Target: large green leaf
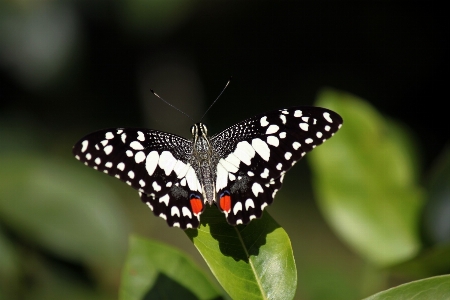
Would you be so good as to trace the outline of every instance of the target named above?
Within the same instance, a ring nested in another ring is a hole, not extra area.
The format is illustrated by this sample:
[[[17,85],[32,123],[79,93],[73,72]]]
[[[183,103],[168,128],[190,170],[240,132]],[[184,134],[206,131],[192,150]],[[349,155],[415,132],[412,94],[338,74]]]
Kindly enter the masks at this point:
[[[211,299],[220,298],[220,294],[207,278],[189,258],[179,251],[175,249],[157,242],[134,236],[130,237],[130,246],[125,266],[123,271],[120,292],[120,299],[125,300],[140,299]]]
[[[401,285],[397,287],[378,293],[367,298],[365,300],[389,300],[393,299],[400,300],[408,300],[412,299],[417,300],[444,299],[450,299],[450,275],[445,275],[443,276],[438,276],[416,281]]]
[[[202,215],[202,226],[198,229],[186,230],[187,234],[191,239],[222,286],[233,299],[293,299],[297,283],[297,274],[291,244],[287,234],[270,216],[266,211],[261,219],[254,220],[247,226],[230,226],[225,220],[224,216],[214,207],[208,207]]]
[[[341,114],[344,120],[343,128],[331,140],[311,153],[309,157],[313,173],[314,187],[321,210],[335,231],[362,256],[379,265],[390,265],[407,259],[416,254],[420,247],[418,227],[423,200],[423,190],[416,184],[417,172],[412,144],[405,132],[396,124],[385,119],[367,102],[352,95],[331,90],[326,90],[319,95],[317,105],[329,108]]]

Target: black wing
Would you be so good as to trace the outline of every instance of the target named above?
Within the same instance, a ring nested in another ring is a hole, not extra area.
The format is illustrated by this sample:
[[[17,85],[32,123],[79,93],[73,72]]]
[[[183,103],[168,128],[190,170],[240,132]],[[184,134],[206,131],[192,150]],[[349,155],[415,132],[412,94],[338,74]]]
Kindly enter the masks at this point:
[[[203,202],[202,189],[194,170],[190,164],[188,158],[192,151],[192,142],[178,136],[154,130],[142,129],[130,129],[117,128],[102,130],[89,134],[76,143],[73,149],[73,153],[77,159],[83,162],[88,166],[120,179],[139,191],[140,198],[152,209],[154,214],[166,220],[169,226],[175,226],[183,228],[197,228],[199,224],[199,216],[204,207]]]
[[[233,225],[249,223],[252,219],[261,217],[264,208],[272,203],[276,193],[281,187],[284,175],[290,168],[308,152],[328,139],[341,127],[343,120],[338,114],[328,109],[316,107],[293,107],[259,115],[243,121],[212,137],[211,142],[212,146],[221,158],[217,166],[216,186],[219,202],[217,206],[226,214],[227,222]]]

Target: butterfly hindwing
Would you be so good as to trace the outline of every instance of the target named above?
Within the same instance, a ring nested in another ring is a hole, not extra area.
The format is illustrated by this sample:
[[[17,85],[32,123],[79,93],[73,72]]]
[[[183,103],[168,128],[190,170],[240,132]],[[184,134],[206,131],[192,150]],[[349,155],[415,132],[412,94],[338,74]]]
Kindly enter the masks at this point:
[[[316,107],[295,107],[267,113],[250,118],[239,123],[212,137],[211,144],[216,153],[221,157],[217,166],[217,174],[216,187],[218,194],[218,206],[226,215],[227,220],[231,225],[246,224],[255,218],[261,217],[263,209],[272,203],[276,192],[280,189],[284,175],[290,168],[308,152],[332,136],[342,126],[342,118],[334,112],[327,109]]]
[[[128,129],[118,128],[98,131],[88,135],[82,139],[74,146],[73,151],[76,158],[93,168],[120,179],[139,191],[141,199],[151,208],[155,215],[165,219],[170,226],[176,226],[184,229],[199,226],[199,216],[204,207],[203,202],[202,189],[194,170],[189,163],[189,156],[192,151],[192,142],[178,136],[158,131],[145,129]]]

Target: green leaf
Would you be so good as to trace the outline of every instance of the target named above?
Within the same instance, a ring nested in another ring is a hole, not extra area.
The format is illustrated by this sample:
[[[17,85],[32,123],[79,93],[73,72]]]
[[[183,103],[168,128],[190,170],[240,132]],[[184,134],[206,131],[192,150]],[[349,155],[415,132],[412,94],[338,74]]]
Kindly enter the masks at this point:
[[[407,259],[415,255],[421,247],[418,232],[418,227],[423,200],[423,190],[416,184],[417,172],[413,144],[403,129],[392,121],[385,120],[369,103],[352,95],[331,90],[325,90],[318,97],[317,105],[329,108],[341,114],[344,120],[343,127],[331,140],[311,153],[309,157],[313,173],[313,184],[319,205],[325,217],[335,231],[362,256],[380,266],[390,265]]]
[[[203,273],[199,269],[192,260],[178,250],[157,242],[135,236],[130,237],[130,245],[128,254],[122,276],[120,292],[120,299],[124,300],[135,299],[210,299],[220,298],[220,294]]]
[[[387,299],[406,300],[412,299],[416,300],[443,299],[450,299],[450,275],[446,275],[442,276],[438,276],[416,281],[401,285],[397,287],[389,289],[385,291],[378,293],[367,298],[364,300],[383,300]]]
[[[290,241],[287,234],[270,216],[266,210],[261,219],[254,220],[246,226],[230,226],[226,221],[222,213],[214,207],[207,207],[202,216],[202,226],[198,229],[186,230],[186,233],[191,239],[222,286],[233,299],[293,299],[297,284],[297,273]]]

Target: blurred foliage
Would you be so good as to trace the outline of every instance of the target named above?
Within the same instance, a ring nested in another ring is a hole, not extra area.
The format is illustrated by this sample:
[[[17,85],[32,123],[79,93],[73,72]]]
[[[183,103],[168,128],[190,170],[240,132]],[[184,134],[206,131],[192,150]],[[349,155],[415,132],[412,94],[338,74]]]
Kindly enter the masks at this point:
[[[411,155],[413,145],[408,136],[395,122],[385,120],[366,102],[351,95],[328,90],[321,93],[318,98],[317,105],[326,107],[339,112],[345,121],[342,129],[338,133],[339,138],[330,140],[325,147],[311,153],[315,189],[322,211],[339,235],[351,245],[361,255],[376,264],[386,266],[411,257],[416,254],[420,246],[418,224],[424,199],[422,189],[417,182],[416,155]]]
[[[124,292],[192,292],[192,279],[201,284],[191,297],[229,297],[212,282],[230,270],[232,256],[222,256],[224,242],[255,238],[245,230],[215,239],[208,232],[212,227],[189,238],[179,229],[168,229],[164,221],[155,219],[130,188],[84,167],[71,158],[70,147],[84,134],[106,126],[142,126],[146,123],[163,130],[187,135],[190,120],[182,118],[169,107],[151,99],[150,87],[195,118],[204,112],[204,96],[213,99],[231,74],[234,82],[207,116],[212,133],[261,111],[310,103],[321,86],[328,85],[352,92],[371,101],[330,89],[320,92],[317,105],[334,109],[344,117],[344,126],[335,137],[308,155],[313,176],[302,161],[288,174],[273,206],[269,208],[275,227],[252,260],[263,265],[276,252],[283,253],[278,261],[296,259],[281,271],[291,274],[285,284],[297,284],[295,299],[358,299],[376,294],[368,299],[404,298],[448,298],[448,275],[450,268],[450,159],[447,111],[432,102],[447,98],[448,66],[448,23],[443,6],[420,3],[383,2],[205,1],[151,1],[133,0],[111,1],[0,1],[0,299],[117,299],[117,295],[134,297]],[[265,267],[249,272],[241,271],[260,280]],[[134,232],[152,239],[132,238],[128,247],[128,236]],[[231,292],[226,278],[219,280],[225,290]],[[192,278],[179,278],[178,270],[189,273]],[[253,249],[247,244],[238,251]]]

